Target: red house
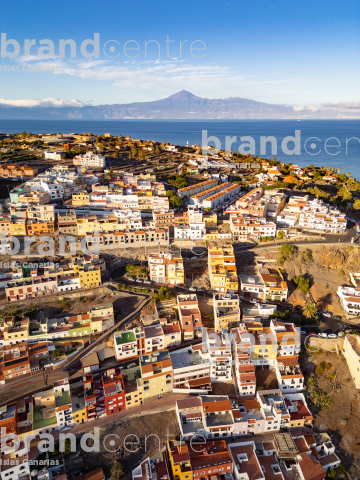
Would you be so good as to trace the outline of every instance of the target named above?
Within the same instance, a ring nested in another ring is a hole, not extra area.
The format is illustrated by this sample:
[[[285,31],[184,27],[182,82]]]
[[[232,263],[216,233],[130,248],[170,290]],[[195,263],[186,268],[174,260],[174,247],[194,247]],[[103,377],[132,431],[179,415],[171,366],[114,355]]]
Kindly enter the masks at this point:
[[[113,413],[125,410],[126,406],[125,401],[125,395],[124,382],[120,368],[116,368],[114,369],[110,369],[102,373],[102,381],[105,404],[106,415],[110,415]]]

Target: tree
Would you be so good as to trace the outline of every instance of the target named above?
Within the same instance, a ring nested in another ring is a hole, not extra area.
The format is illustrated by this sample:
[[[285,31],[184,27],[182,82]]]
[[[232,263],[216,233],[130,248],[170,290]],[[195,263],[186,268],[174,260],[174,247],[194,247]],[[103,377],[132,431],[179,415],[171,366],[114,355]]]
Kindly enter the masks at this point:
[[[359,210],[360,208],[360,199],[355,199],[355,200],[352,206],[354,208],[352,209]]]
[[[301,275],[300,276],[294,277],[293,280],[294,284],[305,294],[307,293],[310,287],[310,280]]]
[[[283,239],[284,237],[284,232],[280,230],[280,232],[279,230],[277,236],[279,239]]]
[[[310,301],[303,307],[303,313],[305,317],[305,318],[310,319],[314,318],[317,314],[317,309],[315,303]]]
[[[341,187],[338,192],[337,196],[342,198],[343,201],[350,200],[352,199],[352,195],[350,191],[345,187]]]
[[[181,198],[175,195],[169,198],[169,202],[171,206],[176,207],[180,207],[182,204]]]

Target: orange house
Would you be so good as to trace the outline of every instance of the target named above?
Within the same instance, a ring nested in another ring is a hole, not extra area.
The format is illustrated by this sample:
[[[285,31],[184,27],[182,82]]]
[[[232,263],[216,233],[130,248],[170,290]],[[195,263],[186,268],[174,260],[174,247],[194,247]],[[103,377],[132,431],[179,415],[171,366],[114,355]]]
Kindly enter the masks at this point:
[[[39,222],[29,221],[31,222],[27,222],[27,234],[30,235],[39,235],[46,234],[53,235],[54,233],[54,222]]]

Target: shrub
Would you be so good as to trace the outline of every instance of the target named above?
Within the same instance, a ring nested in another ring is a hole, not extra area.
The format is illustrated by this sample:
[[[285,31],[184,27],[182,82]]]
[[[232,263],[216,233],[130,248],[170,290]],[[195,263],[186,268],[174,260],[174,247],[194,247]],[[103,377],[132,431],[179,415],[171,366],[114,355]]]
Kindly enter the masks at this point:
[[[312,251],[310,249],[306,248],[305,250],[301,252],[301,262],[312,262],[313,258],[312,255]]]
[[[326,371],[331,369],[331,364],[324,361],[317,365],[317,366],[315,370],[315,373],[320,376]]]
[[[317,382],[316,383],[316,379],[314,375],[311,375],[308,380],[307,385],[310,387],[315,387]]]
[[[63,310],[69,309],[71,305],[69,301],[65,298],[63,298],[60,303],[62,311]]]
[[[319,406],[322,411],[326,411],[334,405],[333,401],[332,400],[323,390],[318,389],[316,390],[310,394],[310,398],[313,402],[315,405]]]
[[[294,277],[292,281],[297,287],[298,288],[305,294],[307,293],[310,287],[310,279],[303,277],[305,276],[299,275],[301,276]]]

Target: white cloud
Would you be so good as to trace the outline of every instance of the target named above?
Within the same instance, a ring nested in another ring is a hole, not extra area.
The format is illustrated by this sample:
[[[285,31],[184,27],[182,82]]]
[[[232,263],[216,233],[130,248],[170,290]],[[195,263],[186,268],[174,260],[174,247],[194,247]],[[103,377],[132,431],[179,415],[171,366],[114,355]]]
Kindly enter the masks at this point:
[[[80,107],[80,108],[88,104],[75,99],[68,101],[66,101],[54,98],[49,98],[41,100],[39,99],[22,99],[14,100],[4,99],[0,98],[0,104],[17,107]]]
[[[305,110],[315,112],[324,111],[329,109],[336,112],[345,112],[351,110],[353,111],[358,109],[360,113],[360,102],[343,102],[335,104],[332,103],[328,103],[316,105],[301,104],[297,105],[291,105],[294,111],[303,111]]]

